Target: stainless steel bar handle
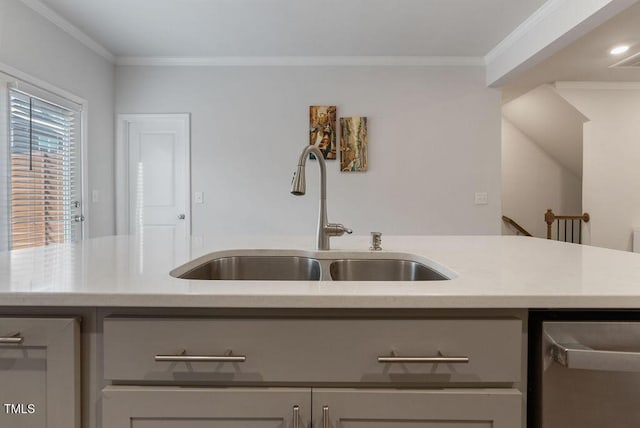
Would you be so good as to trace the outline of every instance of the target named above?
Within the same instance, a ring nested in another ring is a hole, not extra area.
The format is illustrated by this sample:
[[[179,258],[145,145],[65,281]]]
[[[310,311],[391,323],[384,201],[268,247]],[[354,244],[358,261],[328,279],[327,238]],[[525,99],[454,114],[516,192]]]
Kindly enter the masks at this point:
[[[322,410],[323,426],[323,428],[329,428],[330,425],[329,420],[329,406],[324,405]]]
[[[155,361],[158,362],[235,362],[237,363],[246,361],[246,356],[242,355],[233,355],[230,353],[226,355],[186,355],[186,351],[176,355],[155,355]]]
[[[19,333],[16,334],[11,336],[8,336],[0,337],[0,344],[22,344],[24,340],[24,336],[23,338]]]
[[[600,350],[596,350],[580,344],[566,344],[552,343],[550,349],[551,355],[554,361],[570,369],[577,369],[603,371],[640,372],[640,352],[631,352]]]
[[[293,428],[299,428],[300,416],[299,411],[299,407],[298,405],[294,405],[293,408]]]
[[[470,360],[469,357],[463,356],[450,356],[452,357],[444,356],[431,357],[411,356],[380,356],[376,359],[380,363],[428,363],[435,364],[439,363],[448,364],[464,364],[469,363]]]

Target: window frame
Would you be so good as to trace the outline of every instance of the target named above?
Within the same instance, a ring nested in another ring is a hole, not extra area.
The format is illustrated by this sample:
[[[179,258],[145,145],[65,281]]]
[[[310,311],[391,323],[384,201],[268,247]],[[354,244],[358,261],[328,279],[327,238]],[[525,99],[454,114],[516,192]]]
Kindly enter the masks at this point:
[[[79,174],[80,189],[78,193],[81,201],[79,212],[85,219],[80,226],[80,234],[77,238],[78,242],[87,238],[90,222],[88,211],[89,192],[88,187],[87,125],[88,121],[88,104],[87,100],[0,62],[0,136],[0,171],[6,171],[0,175],[0,251],[10,250],[10,242],[11,226],[9,198],[10,194],[9,165],[10,143],[9,88],[13,87],[29,93],[39,98],[47,99],[64,106],[71,105],[80,106],[79,116],[80,125],[76,143],[77,158],[80,163]]]

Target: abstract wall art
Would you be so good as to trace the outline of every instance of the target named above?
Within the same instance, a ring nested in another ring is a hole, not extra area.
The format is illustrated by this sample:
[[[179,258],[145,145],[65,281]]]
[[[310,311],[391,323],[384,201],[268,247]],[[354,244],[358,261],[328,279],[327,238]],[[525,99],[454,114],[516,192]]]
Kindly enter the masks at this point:
[[[350,172],[360,172],[367,171],[368,167],[368,148],[367,117],[346,117],[340,119],[340,127],[341,131],[340,142],[341,161],[340,166],[341,171]]]
[[[336,142],[336,106],[310,106],[309,110],[310,116],[310,145],[317,145],[324,155],[324,159],[333,160],[337,159]],[[311,154],[311,159],[315,158]]]

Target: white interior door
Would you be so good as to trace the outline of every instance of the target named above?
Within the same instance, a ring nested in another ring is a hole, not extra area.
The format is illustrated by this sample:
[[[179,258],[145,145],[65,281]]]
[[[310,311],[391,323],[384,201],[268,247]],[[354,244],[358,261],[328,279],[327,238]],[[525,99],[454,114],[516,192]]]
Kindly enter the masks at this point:
[[[189,153],[190,142],[189,131],[189,117],[186,113],[179,115],[120,115],[119,120],[120,127],[125,144],[122,150],[127,155],[128,195],[128,233],[150,235],[166,243],[175,242],[190,235],[190,186]]]

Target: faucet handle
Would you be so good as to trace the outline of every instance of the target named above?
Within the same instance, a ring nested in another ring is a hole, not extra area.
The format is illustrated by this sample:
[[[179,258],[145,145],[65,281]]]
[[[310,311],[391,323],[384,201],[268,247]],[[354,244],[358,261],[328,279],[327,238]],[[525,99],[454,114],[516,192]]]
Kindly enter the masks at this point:
[[[345,227],[344,225],[336,223],[329,223],[325,226],[325,230],[328,236],[342,236],[344,233],[351,234],[354,232],[350,229]]]

